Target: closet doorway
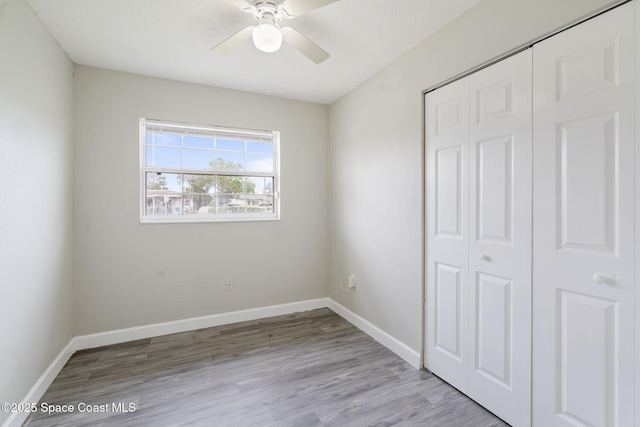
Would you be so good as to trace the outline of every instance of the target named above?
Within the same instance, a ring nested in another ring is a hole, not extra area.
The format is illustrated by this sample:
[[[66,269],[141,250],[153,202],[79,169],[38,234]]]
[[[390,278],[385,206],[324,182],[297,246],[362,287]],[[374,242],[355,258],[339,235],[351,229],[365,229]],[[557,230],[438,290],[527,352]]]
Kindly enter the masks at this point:
[[[628,2],[477,72],[425,94],[425,202],[425,280],[425,368],[435,373],[514,426],[634,426],[634,328],[635,116],[634,102],[635,54],[634,2]]]

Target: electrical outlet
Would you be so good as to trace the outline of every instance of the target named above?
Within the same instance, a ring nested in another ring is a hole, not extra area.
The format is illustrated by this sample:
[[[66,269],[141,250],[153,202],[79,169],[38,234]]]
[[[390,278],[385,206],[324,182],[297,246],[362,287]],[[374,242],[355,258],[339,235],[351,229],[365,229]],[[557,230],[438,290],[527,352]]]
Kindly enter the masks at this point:
[[[226,292],[232,291],[233,289],[233,280],[231,279],[226,279],[224,282],[224,288]]]
[[[356,279],[355,274],[351,274],[348,278],[348,288],[353,289],[355,289],[356,285]]]

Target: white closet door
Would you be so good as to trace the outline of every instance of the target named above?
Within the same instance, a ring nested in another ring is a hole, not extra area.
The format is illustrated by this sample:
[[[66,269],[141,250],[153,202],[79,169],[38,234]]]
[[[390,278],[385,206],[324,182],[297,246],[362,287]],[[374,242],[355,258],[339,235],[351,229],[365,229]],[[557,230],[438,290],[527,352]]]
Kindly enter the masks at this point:
[[[469,355],[469,395],[481,404],[512,425],[520,427],[529,426],[531,422],[531,200],[532,196],[531,107],[531,50],[529,49],[470,76],[470,125],[469,289],[470,336]]]
[[[468,163],[469,131],[468,106],[469,79],[465,78],[426,95],[426,246],[426,292],[425,367],[438,375],[463,392],[467,390],[468,344],[468,254]]]
[[[627,4],[538,44],[534,51],[534,206],[533,292],[534,298],[533,351],[533,421],[536,426],[633,426],[634,310],[634,50],[633,4]]]
[[[531,51],[528,50],[426,95],[426,283],[425,367],[456,387],[508,422],[520,426],[530,426],[531,315]]]

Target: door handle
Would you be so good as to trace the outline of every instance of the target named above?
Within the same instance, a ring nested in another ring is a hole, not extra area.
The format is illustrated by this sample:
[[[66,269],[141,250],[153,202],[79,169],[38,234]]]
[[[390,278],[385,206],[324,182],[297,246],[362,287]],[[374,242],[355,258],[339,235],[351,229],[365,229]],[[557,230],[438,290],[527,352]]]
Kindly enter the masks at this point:
[[[491,257],[489,255],[485,254],[479,254],[478,259],[481,261],[487,261],[487,262],[491,260]]]
[[[598,273],[596,274],[594,274],[592,280],[593,278],[594,283],[602,285],[603,284],[610,284],[612,281],[613,280],[609,278],[602,274]]]

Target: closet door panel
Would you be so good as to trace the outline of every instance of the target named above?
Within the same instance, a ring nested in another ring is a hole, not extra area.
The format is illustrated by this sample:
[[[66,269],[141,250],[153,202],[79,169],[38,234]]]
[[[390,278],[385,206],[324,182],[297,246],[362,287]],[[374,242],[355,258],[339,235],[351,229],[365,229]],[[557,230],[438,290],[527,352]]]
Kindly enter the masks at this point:
[[[462,225],[463,219],[461,198],[463,191],[462,151],[463,147],[459,145],[436,150],[435,156],[436,182],[435,181],[436,201],[436,217],[435,221],[436,225],[436,236],[444,238],[449,237],[458,238],[462,238]]]
[[[530,425],[531,313],[531,190],[532,183],[531,120],[531,50],[526,50],[478,72],[470,76],[470,203],[469,273],[472,284],[469,291],[470,302],[469,391],[470,396],[512,425],[525,426]]]
[[[617,305],[611,301],[567,291],[561,291],[557,293],[559,310],[558,331],[560,338],[559,357],[557,386],[562,392],[559,403],[565,420],[588,425],[615,425],[615,414],[612,410],[616,405],[615,368],[615,329],[607,325],[613,325],[619,316]]]
[[[565,251],[578,250],[615,255],[617,243],[616,230],[616,220],[619,216],[615,195],[617,175],[616,162],[619,134],[617,112],[557,124],[557,172],[555,185],[558,190],[558,203],[555,214],[558,225],[556,248]]]
[[[506,243],[511,243],[512,235],[512,221],[513,199],[512,189],[513,181],[513,135],[507,135],[476,142],[476,159],[475,194],[476,212],[474,228],[476,232],[474,237],[476,241],[490,244],[499,242]]]
[[[633,4],[626,4],[538,44],[534,49],[534,266],[533,384],[534,424],[540,426],[633,426],[634,254],[634,85]]]
[[[462,363],[461,340],[462,329],[460,305],[463,286],[461,279],[462,275],[462,271],[460,267],[439,263],[435,263],[435,270],[436,277],[434,294],[435,298],[435,319],[434,323],[435,337],[435,349],[458,362]]]
[[[506,388],[510,388],[512,381],[512,355],[513,351],[512,344],[513,310],[512,303],[513,281],[509,279],[478,272],[476,279],[476,287],[475,291],[476,299],[476,342],[475,373]]]
[[[426,288],[425,367],[466,393],[467,388],[468,342],[468,224],[468,140],[469,136],[468,99],[468,79],[463,79],[425,95],[426,129],[427,144],[426,149],[426,260],[425,264]]]

